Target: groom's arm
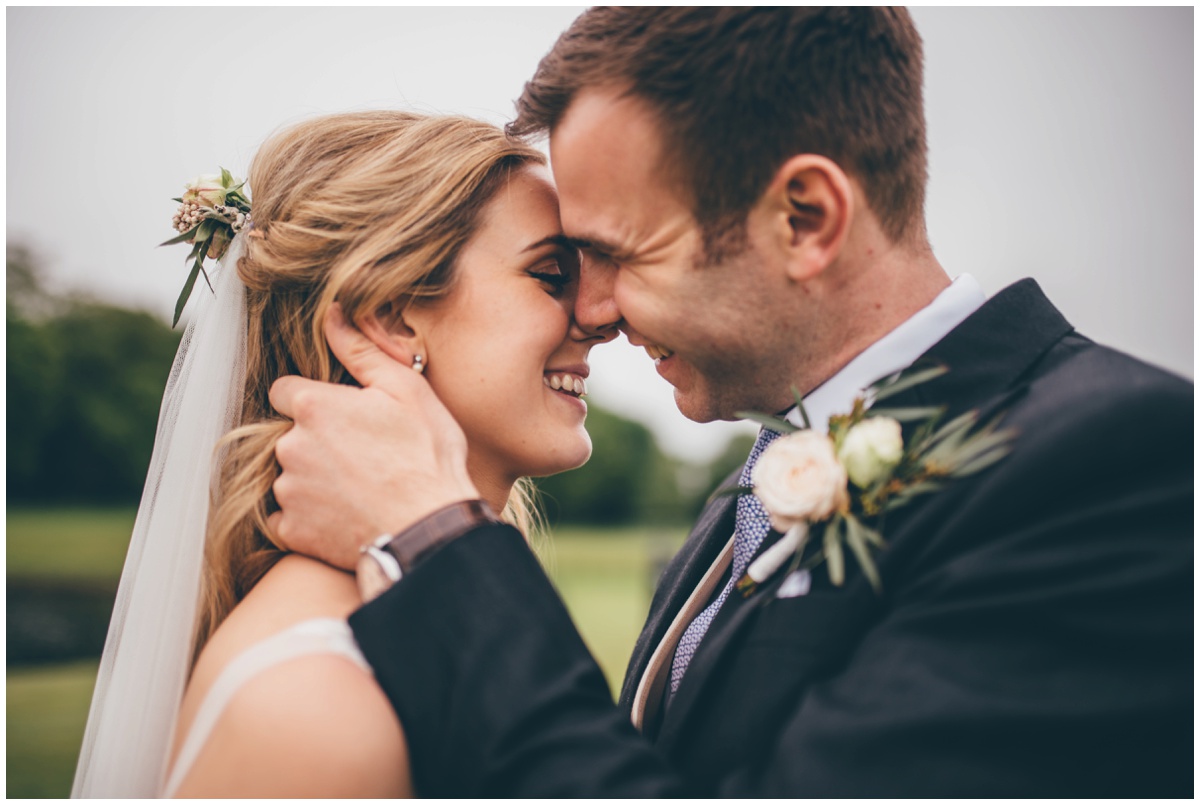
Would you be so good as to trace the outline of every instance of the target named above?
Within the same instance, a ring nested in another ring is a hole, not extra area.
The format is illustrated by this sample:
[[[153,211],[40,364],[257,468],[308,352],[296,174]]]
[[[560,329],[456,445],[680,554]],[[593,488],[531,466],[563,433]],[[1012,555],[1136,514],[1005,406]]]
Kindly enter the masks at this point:
[[[508,526],[481,527],[443,547],[380,597],[354,614],[350,621],[358,641],[401,720],[409,741],[416,790],[423,796],[665,796],[683,793],[677,777],[613,704],[604,677],[584,645],[554,589],[518,531]]]

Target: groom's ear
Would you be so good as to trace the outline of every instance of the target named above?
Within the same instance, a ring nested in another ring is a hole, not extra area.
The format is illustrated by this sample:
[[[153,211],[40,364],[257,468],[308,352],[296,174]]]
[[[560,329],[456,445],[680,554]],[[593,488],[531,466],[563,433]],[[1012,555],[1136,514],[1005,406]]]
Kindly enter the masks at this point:
[[[777,172],[757,206],[757,212],[765,218],[769,238],[783,260],[788,276],[795,281],[808,281],[820,275],[840,256],[847,239],[855,208],[855,197],[849,177],[835,162],[823,156],[812,154],[801,154],[789,158]]]
[[[359,330],[383,352],[393,359],[406,365],[411,365],[414,354],[422,354],[421,337],[406,320],[402,306],[392,301],[376,308],[373,312],[363,317],[358,323]]]

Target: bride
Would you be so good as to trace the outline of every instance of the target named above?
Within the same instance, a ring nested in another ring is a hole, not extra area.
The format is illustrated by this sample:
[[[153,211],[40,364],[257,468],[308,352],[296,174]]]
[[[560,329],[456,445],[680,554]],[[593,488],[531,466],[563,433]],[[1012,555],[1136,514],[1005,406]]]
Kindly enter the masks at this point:
[[[271,382],[287,374],[354,384],[324,341],[325,318],[344,315],[385,352],[422,372],[467,435],[470,477],[490,506],[521,527],[532,514],[523,478],[579,467],[590,455],[583,400],[588,351],[603,338],[583,332],[571,319],[578,264],[561,235],[556,197],[540,152],[508,139],[495,127],[469,119],[367,111],[313,119],[275,135],[260,149],[250,169],[253,209],[245,221],[229,208],[230,230],[238,229],[209,289],[203,284],[168,383],[152,461],[100,667],[72,796],[380,797],[412,794],[402,728],[353,641],[344,619],[361,604],[354,576],[293,553],[270,531],[275,444],[291,425],[269,406]]]

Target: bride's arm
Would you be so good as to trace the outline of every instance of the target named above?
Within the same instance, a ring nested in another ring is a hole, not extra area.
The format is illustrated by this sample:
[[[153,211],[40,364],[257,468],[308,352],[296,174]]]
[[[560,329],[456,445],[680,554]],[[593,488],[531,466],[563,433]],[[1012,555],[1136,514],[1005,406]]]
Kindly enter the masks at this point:
[[[313,654],[282,663],[256,675],[235,693],[174,796],[181,797],[235,797],[273,798],[286,797],[391,797],[412,795],[404,734],[388,701],[370,675],[345,658],[331,654]]]

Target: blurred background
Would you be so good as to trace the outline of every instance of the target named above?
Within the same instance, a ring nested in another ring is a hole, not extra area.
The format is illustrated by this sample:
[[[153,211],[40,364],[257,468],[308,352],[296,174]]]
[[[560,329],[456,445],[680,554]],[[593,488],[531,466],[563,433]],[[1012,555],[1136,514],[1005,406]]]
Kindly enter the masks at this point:
[[[68,794],[97,662],[152,446],[160,397],[180,333],[166,325],[186,272],[181,248],[159,250],[184,181],[223,166],[243,176],[258,143],[279,126],[321,113],[387,106],[462,113],[503,124],[535,64],[581,9],[149,9],[9,8],[7,20],[7,539],[7,796],[64,796]],[[1033,276],[1081,332],[1191,378],[1193,374],[1193,9],[918,9],[913,12],[926,43],[926,97],[930,146],[929,229],[935,252],[950,274],[973,273],[990,295],[1023,276]],[[540,553],[612,684],[618,684],[659,572],[713,486],[744,459],[755,429],[743,423],[696,424],[683,419],[645,354],[622,341],[593,353],[589,425],[596,451],[587,467],[542,482],[551,534]]]

